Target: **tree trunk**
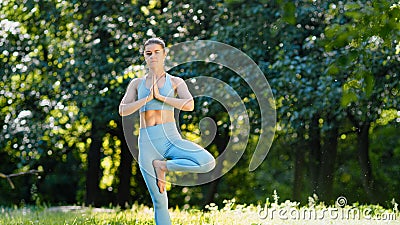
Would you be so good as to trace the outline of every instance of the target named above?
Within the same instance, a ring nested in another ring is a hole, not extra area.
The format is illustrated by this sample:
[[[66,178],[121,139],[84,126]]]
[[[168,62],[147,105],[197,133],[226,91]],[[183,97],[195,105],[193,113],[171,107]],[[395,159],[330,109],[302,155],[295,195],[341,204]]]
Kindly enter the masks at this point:
[[[218,185],[221,179],[221,177],[217,179],[204,186],[205,191],[203,203],[202,205],[203,207],[215,201],[214,200],[215,195],[218,191]],[[221,174],[222,173],[223,165],[223,160],[221,156],[219,162],[216,163],[216,167],[214,169],[216,172],[217,176]]]
[[[319,124],[319,116],[318,114],[313,117],[311,122],[309,134],[310,138],[309,144],[310,148],[310,154],[309,158],[310,168],[310,176],[312,191],[312,193],[316,193],[319,187],[318,188],[319,181],[318,183],[320,169],[321,153],[321,140]]]
[[[99,206],[99,202],[97,199],[100,193],[99,185],[101,172],[100,167],[101,154],[100,151],[102,144],[102,136],[101,127],[100,129],[97,120],[92,120],[92,125],[90,139],[91,137],[91,142],[87,158],[88,168],[87,166],[86,183],[86,204],[88,205]]]
[[[214,197],[215,195],[218,191],[218,185],[221,179],[222,178],[219,178],[206,185],[204,185],[205,190],[206,189],[203,202],[202,205],[203,209],[206,205],[208,205],[213,202],[214,202]],[[222,166],[218,166],[214,169],[219,169],[219,167],[222,168]]]
[[[325,138],[324,144],[322,150],[321,161],[320,166],[319,183],[317,193],[321,200],[326,202],[332,200],[332,195],[334,175],[336,158],[337,153],[338,139],[338,127],[333,125],[333,128],[327,131]]]
[[[203,207],[213,202],[214,202],[214,197],[218,190],[218,185],[220,181],[221,178],[218,178],[210,183],[209,185],[204,185],[207,190],[205,196],[204,195]],[[222,155],[223,151],[227,146],[228,141],[229,142],[228,130],[226,127],[221,135],[213,140],[216,145],[219,153],[218,155]],[[216,165],[214,169],[215,172],[218,177],[222,172],[223,168],[224,156],[220,156],[218,160],[216,160]],[[218,119],[214,118],[213,118],[215,122]]]
[[[300,149],[296,149],[295,158],[295,164],[293,193],[293,200],[297,201],[301,201],[301,194],[303,187],[304,167],[304,149],[302,148],[298,148]]]
[[[120,207],[125,208],[126,205],[130,203],[131,198],[130,193],[130,180],[132,176],[132,167],[133,157],[129,150],[128,146],[123,133],[121,133],[118,135],[121,142],[121,148],[119,172],[118,174],[119,176],[119,181],[117,197],[117,203]]]
[[[359,132],[357,133],[358,137],[358,151],[359,163],[360,163],[363,186],[369,198],[372,202],[376,202],[376,198],[374,194],[374,183],[372,171],[371,162],[369,156],[369,135],[370,123],[364,123],[366,124],[362,124],[359,128]]]

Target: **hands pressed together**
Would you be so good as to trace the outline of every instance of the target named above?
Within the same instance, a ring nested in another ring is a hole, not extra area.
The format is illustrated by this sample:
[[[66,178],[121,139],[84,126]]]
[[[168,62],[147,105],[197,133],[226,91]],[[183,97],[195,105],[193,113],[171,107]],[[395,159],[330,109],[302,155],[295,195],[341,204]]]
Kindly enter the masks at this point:
[[[156,76],[153,75],[152,78],[152,85],[150,89],[150,93],[146,100],[148,100],[145,102],[148,102],[152,100],[152,99],[156,99],[162,101],[166,100],[165,99],[164,96],[161,95],[158,88]]]
[[[157,76],[152,76],[151,79],[152,79],[152,83],[149,94],[145,100],[145,104],[146,103],[154,99],[156,99],[173,107],[180,110],[187,111],[192,111],[194,108],[193,98],[190,93],[186,85],[183,81],[177,85],[177,90],[176,90],[178,98],[174,97],[165,96],[160,93],[159,88],[157,84],[158,83]]]

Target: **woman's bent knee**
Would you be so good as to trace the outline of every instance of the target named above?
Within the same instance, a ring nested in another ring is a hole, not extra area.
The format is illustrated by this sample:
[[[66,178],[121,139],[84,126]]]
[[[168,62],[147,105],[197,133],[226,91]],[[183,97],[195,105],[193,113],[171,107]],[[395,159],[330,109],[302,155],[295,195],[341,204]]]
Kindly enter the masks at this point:
[[[208,155],[206,162],[205,161],[202,165],[203,171],[205,173],[209,172],[215,168],[216,163],[214,158],[209,152]]]

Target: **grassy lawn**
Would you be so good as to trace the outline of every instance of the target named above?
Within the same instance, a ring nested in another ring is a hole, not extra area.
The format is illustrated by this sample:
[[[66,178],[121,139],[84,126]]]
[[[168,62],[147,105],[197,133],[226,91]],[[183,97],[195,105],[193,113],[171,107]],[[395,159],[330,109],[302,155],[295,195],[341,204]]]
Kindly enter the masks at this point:
[[[375,205],[363,206],[347,206],[343,208],[330,206],[325,206],[322,204],[314,206],[300,207],[294,203],[288,201],[278,204],[267,204],[267,208],[265,206],[243,205],[236,204],[232,201],[226,201],[224,208],[219,208],[215,205],[211,204],[205,211],[191,209],[187,210],[171,209],[170,211],[173,224],[188,225],[195,225],[199,224],[206,225],[233,224],[254,225],[269,224],[273,225],[302,224],[357,224],[362,225],[371,224],[400,224],[400,213],[392,209],[384,209],[383,207]],[[0,224],[15,225],[25,224],[56,225],[69,224],[67,225],[97,224],[101,225],[132,224],[153,224],[153,211],[151,207],[133,205],[130,209],[125,210],[121,210],[117,208],[93,208],[78,206],[42,207],[38,207],[10,208],[0,207]]]

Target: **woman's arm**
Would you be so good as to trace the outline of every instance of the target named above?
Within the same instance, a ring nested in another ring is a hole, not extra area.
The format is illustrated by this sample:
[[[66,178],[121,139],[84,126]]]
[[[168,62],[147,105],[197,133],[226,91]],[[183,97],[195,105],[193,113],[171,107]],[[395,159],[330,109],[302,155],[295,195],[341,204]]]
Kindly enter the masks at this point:
[[[148,102],[153,99],[153,95],[151,92],[148,97],[137,100],[137,87],[141,80],[137,78],[133,80],[132,80],[128,86],[127,90],[124,96],[121,101],[121,102],[119,106],[119,114],[122,116],[126,116],[131,114],[137,111],[138,110]]]
[[[170,97],[166,97],[160,94],[157,85],[153,85],[154,89],[154,98],[158,99],[158,100],[166,103],[180,110],[187,111],[193,111],[194,109],[194,101],[192,96],[188,89],[188,88],[184,80],[178,77],[171,77],[171,81],[176,88],[176,93],[177,91],[178,98]]]

